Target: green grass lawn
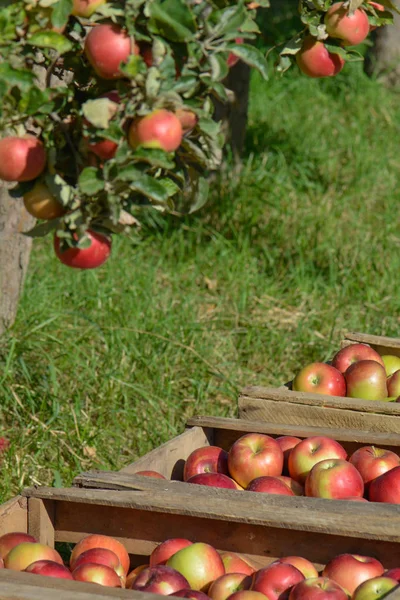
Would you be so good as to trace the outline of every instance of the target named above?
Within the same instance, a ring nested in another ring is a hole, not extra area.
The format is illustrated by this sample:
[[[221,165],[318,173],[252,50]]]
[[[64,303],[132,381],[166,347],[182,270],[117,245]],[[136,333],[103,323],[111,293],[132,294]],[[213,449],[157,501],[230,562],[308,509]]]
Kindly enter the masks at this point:
[[[105,266],[95,272],[74,272],[55,261],[50,238],[35,242],[28,277],[15,326],[0,342],[0,412],[3,434],[13,442],[2,464],[1,499],[5,500],[24,486],[35,484],[69,485],[77,472],[93,468],[117,469],[182,431],[185,422],[192,414],[235,415],[238,392],[244,384],[279,384],[287,380],[305,363],[329,358],[345,329],[397,336],[400,323],[400,232],[399,225],[400,169],[399,151],[400,97],[364,77],[360,64],[353,64],[334,80],[315,81],[299,76],[296,70],[265,84],[255,75],[252,80],[250,116],[243,172],[234,179],[229,164],[214,185],[210,204],[200,213],[184,221],[148,217],[139,236],[114,240],[113,256]]]

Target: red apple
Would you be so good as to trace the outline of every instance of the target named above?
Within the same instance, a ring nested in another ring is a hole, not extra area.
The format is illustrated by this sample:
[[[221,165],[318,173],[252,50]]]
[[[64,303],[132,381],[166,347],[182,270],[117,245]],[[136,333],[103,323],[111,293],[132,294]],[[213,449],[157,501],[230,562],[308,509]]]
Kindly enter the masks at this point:
[[[364,490],[364,485],[362,477],[356,468],[346,460],[340,459],[327,459],[314,465],[307,477],[305,484],[305,490],[306,496],[313,497],[335,499],[352,496],[363,496]]]
[[[326,577],[313,577],[306,580],[295,585],[290,591],[289,600],[348,600],[348,596],[341,586],[330,579]]]
[[[186,589],[190,587],[185,577],[176,570],[165,565],[157,565],[143,570],[134,581],[131,588],[134,590],[150,592],[163,595],[173,595],[175,591]]]
[[[350,501],[355,501],[368,502],[368,501],[365,497],[355,496],[345,496],[347,497],[338,498],[339,500]]]
[[[87,230],[86,235],[90,241],[90,246],[86,248],[69,247],[65,251],[61,251],[60,239],[56,234],[54,237],[54,250],[57,257],[62,263],[72,268],[87,269],[97,268],[106,262],[111,253],[111,248],[112,242],[110,237],[92,230]]]
[[[263,476],[276,476],[281,475],[283,466],[283,453],[278,443],[270,436],[258,433],[251,433],[242,436],[233,444],[228,454],[228,462],[229,472],[235,481],[245,488],[253,479]]]
[[[237,64],[238,61],[240,60],[238,56],[237,56],[231,52],[230,52],[227,59],[227,64],[229,68],[230,68]],[[235,43],[238,44],[243,44],[245,40],[241,37],[237,37],[236,39],[235,37]]]
[[[251,564],[237,553],[225,551],[225,552],[220,553],[225,569],[225,574],[234,573],[239,573],[247,575],[252,575],[256,570]]]
[[[332,365],[342,373],[344,374],[351,365],[362,360],[373,360],[384,366],[383,358],[369,345],[361,343],[356,343],[347,346],[338,351],[334,356],[332,360]]]
[[[290,477],[282,475],[281,476],[277,476],[277,480],[278,479],[284,482],[291,490],[294,494],[296,496],[303,496],[304,494],[304,486]]]
[[[325,363],[316,362],[308,365],[301,370],[295,377],[292,383],[292,389],[296,391],[317,393],[326,395],[341,396],[346,396],[346,384],[343,374],[333,367]]]
[[[342,40],[342,45],[358,45],[366,38],[369,32],[369,21],[366,13],[361,9],[350,12],[348,8],[344,6],[345,2],[337,2],[331,6],[325,15],[324,21],[326,26],[326,30],[329,36]]]
[[[187,598],[190,600],[208,600],[209,596],[203,592],[194,590],[193,590],[189,588],[187,589],[183,589],[173,593],[173,596],[181,597],[183,598]]]
[[[397,504],[400,504],[400,466],[388,471],[370,482],[369,486],[368,497],[371,502],[385,502]]]
[[[253,591],[261,592],[267,596],[268,600],[283,600],[285,594],[291,587],[304,580],[305,578],[302,572],[297,568],[291,564],[287,563],[275,562],[270,565],[261,569],[254,575],[254,579],[252,587]]]
[[[161,474],[159,472],[148,470],[143,470],[145,471],[140,471],[133,474],[138,475],[156,478],[166,480],[166,477],[165,477]]]
[[[379,576],[365,581],[359,585],[353,593],[352,600],[380,600],[388,594],[392,590],[398,587],[399,584],[397,580],[386,576]]]
[[[400,369],[396,371],[387,379],[387,384],[388,396],[391,397],[395,397],[397,398],[400,394]]]
[[[392,374],[400,369],[400,356],[392,355],[382,355],[382,358],[383,364],[385,368],[387,377],[390,377]],[[372,4],[372,2],[369,3]]]
[[[187,483],[202,485],[213,487],[223,488],[228,489],[240,489],[236,482],[231,478],[221,473],[201,473],[190,477],[187,481]]]
[[[86,38],[84,48],[86,56],[88,60],[99,77],[106,79],[116,79],[124,76],[120,69],[120,65],[128,60],[131,53],[135,54],[139,54],[139,48],[134,44],[132,49],[132,44],[131,39],[126,31],[116,24],[108,23],[95,25],[89,32]]]
[[[342,69],[345,63],[344,59],[337,54],[328,51],[324,43],[311,36],[307,36],[304,40],[303,44],[300,50],[296,55],[296,61],[301,71],[306,75],[313,78],[320,78],[334,76],[338,74]]]
[[[250,482],[246,489],[253,492],[260,492],[279,495],[295,496],[294,492],[291,490],[287,484],[276,477],[266,476],[256,478]]]
[[[77,581],[92,583],[95,583],[103,586],[117,588],[122,586],[121,580],[113,568],[107,566],[102,564],[86,563],[77,567],[72,571],[73,579]]]
[[[151,567],[158,565],[164,565],[172,555],[173,556],[177,552],[182,549],[193,544],[190,540],[183,538],[172,538],[163,542],[156,547],[151,553],[149,562]]]
[[[351,596],[355,589],[363,582],[374,577],[382,575],[384,571],[383,565],[376,559],[371,557],[345,553],[337,556],[327,563],[323,571],[323,576],[328,577],[340,585]]]
[[[304,483],[308,474],[314,465],[326,459],[341,459],[345,460],[347,457],[347,452],[339,443],[332,439],[324,436],[313,436],[304,440],[294,447],[289,456],[288,466],[291,478],[301,483]]]
[[[242,590],[237,592],[236,592],[229,596],[229,600],[265,600],[265,595],[259,592],[254,591],[250,590]]]
[[[129,143],[134,150],[140,147],[161,149],[167,152],[174,152],[181,144],[183,132],[181,123],[178,117],[173,113],[165,109],[157,109],[145,116],[133,120],[129,128],[128,137]]]
[[[13,548],[6,556],[4,562],[6,568],[18,571],[23,571],[32,563],[41,560],[49,560],[54,561],[62,565],[63,563],[62,559],[58,552],[49,546],[40,543],[22,542]]]
[[[11,532],[7,533],[0,537],[0,558],[5,559],[8,553],[16,546],[23,542],[29,542],[34,543],[38,541],[32,536],[26,533],[22,532]]]
[[[400,567],[397,567],[393,568],[384,572],[383,575],[385,577],[389,577],[396,580],[396,581],[400,582]]]
[[[184,467],[183,480],[186,481],[191,477],[203,473],[220,473],[229,476],[228,463],[228,453],[221,448],[214,446],[204,446],[193,451],[186,460]]]
[[[73,0],[72,15],[80,17],[89,18],[97,9],[100,6],[106,2],[106,0]]]
[[[192,543],[194,544],[180,550],[176,553],[168,560],[167,565],[179,571],[188,581],[191,588],[197,590],[206,592],[213,581],[225,573],[225,567],[219,554],[211,545],[204,543]]]
[[[126,577],[125,586],[128,589],[130,589],[133,583],[136,579],[139,574],[140,573],[145,569],[149,567],[149,564],[143,564],[138,566],[131,571],[129,573]]]
[[[226,600],[234,593],[243,590],[249,590],[252,583],[252,576],[241,573],[230,573],[221,576],[214,581],[208,589],[208,596],[213,600]]]
[[[280,446],[283,452],[284,456],[284,461],[283,472],[288,474],[288,460],[290,452],[296,445],[302,441],[301,439],[293,436],[284,436],[286,435],[275,438]]]
[[[395,453],[389,450],[377,448],[373,446],[365,446],[356,450],[349,458],[349,462],[355,466],[360,473],[366,486],[374,479],[393,468],[400,466],[400,457]]]
[[[302,573],[305,579],[314,578],[318,577],[318,572],[312,562],[303,557],[299,556],[287,556],[279,559],[275,562],[279,562],[293,565],[295,567]]]
[[[57,562],[50,560],[40,560],[30,564],[25,570],[27,572],[49,577],[67,579],[73,580],[73,576],[69,569],[65,566]]]
[[[347,386],[347,397],[358,398],[368,400],[382,400],[388,397],[388,392],[386,382],[386,372],[384,366],[373,360],[363,360],[353,364],[346,370],[345,375]]]
[[[102,564],[114,569],[123,582],[125,582],[126,574],[121,564],[118,556],[112,550],[105,548],[92,548],[80,554],[76,560],[74,569],[83,564]]]
[[[30,181],[38,177],[45,169],[47,160],[45,150],[41,141],[34,136],[30,135],[26,135],[22,137],[13,136],[5,137],[0,140],[0,180],[11,182],[21,182]]]
[[[127,571],[128,572],[130,564],[129,554],[123,544],[116,539],[112,537],[100,534],[90,534],[79,541],[73,549],[70,558],[70,567],[73,572],[76,562],[80,554],[92,548],[105,548],[113,551],[117,555],[126,575]]]

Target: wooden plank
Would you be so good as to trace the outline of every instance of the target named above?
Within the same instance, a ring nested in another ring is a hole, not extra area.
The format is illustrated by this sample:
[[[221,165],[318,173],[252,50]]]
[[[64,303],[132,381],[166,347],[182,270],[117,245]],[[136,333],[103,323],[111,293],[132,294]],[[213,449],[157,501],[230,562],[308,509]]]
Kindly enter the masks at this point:
[[[54,547],[55,537],[54,531],[55,509],[55,503],[50,499],[42,500],[39,498],[32,497],[28,499],[29,512],[28,513],[28,532],[36,538],[38,542]]]
[[[397,506],[359,505],[330,500],[281,497],[263,494],[252,494],[215,488],[212,494],[198,486],[186,493],[96,490],[42,488],[23,492],[45,499],[51,496],[56,503],[55,541],[76,542],[89,533],[101,533],[118,538],[133,555],[133,565],[143,561],[143,556],[148,555],[159,542],[177,535],[212,544],[219,550],[229,550],[246,554],[258,564],[267,564],[279,556],[301,554],[320,567],[337,554],[348,552],[376,556],[389,568],[398,564],[400,529],[400,513]]]
[[[25,489],[23,494],[33,498],[51,499],[57,503],[55,527],[59,532],[60,511],[65,510],[65,505],[70,503],[76,513],[93,510],[93,505],[103,506],[105,516],[106,510],[119,508],[157,513],[173,514],[209,519],[217,519],[230,522],[242,522],[277,528],[320,532],[356,538],[362,536],[368,539],[395,541],[400,540],[400,511],[398,505],[369,503],[361,504],[343,501],[301,497],[287,497],[214,488],[207,488],[186,484],[185,492],[165,492],[161,490],[156,494],[152,491],[129,491],[93,490],[74,488],[57,489],[51,488]],[[120,521],[117,525],[119,532],[123,531],[124,523]]]
[[[198,427],[193,427],[180,435],[165,443],[129,465],[120,470],[121,472],[134,474],[138,471],[145,470],[153,470],[160,473],[169,479],[182,479],[184,462],[191,452],[196,448],[203,446],[212,444],[212,432],[204,428]]]
[[[17,531],[26,533],[28,530],[27,503],[27,499],[24,497],[19,495],[0,505],[0,536],[8,533]]]
[[[271,400],[253,398],[243,394],[238,399],[238,413],[240,419],[249,419],[253,421],[278,421],[293,425],[305,426],[310,423],[323,424],[327,427],[367,430],[384,433],[386,432],[400,434],[400,424],[393,414],[386,415],[357,411],[339,406],[335,409],[311,404],[313,401],[302,402],[287,400],[280,401],[275,399]]]
[[[347,332],[341,344],[341,348],[354,343],[364,343],[370,345],[382,355],[389,354],[400,356],[400,338],[394,338],[374,335],[357,332]]]
[[[19,572],[2,569],[0,571],[0,600],[56,600],[72,600],[95,600],[98,598],[118,598],[136,600],[162,600],[163,596],[142,592],[136,592],[129,590],[105,587],[100,585],[89,583],[44,577],[24,572]]]

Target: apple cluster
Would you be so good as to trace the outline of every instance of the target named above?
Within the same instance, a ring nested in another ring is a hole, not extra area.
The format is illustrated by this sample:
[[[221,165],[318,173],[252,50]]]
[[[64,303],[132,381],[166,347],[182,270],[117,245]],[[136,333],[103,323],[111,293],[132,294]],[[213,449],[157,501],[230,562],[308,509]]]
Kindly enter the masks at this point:
[[[306,366],[298,372],[292,383],[293,391],[312,392],[327,395],[365,399],[400,402],[400,357],[395,355],[381,355],[367,344],[355,343],[343,348],[336,353],[330,363],[315,362]]]
[[[300,556],[284,556],[259,569],[244,557],[234,552],[219,551],[208,543],[196,542],[183,538],[168,539],[156,546],[148,558],[148,562],[140,565],[131,570],[129,554],[123,544],[114,538],[99,534],[88,535],[75,545],[69,559],[69,568],[64,564],[60,555],[55,549],[40,543],[31,535],[19,532],[11,532],[0,537],[0,567],[50,577],[67,579],[170,596],[200,600],[349,600],[379,600],[391,590],[398,586],[400,579],[400,567],[386,570],[382,563],[374,557],[346,553],[333,557],[320,572],[308,558]]]
[[[352,10],[350,2],[336,2],[331,5],[326,12],[320,12],[316,7],[316,3],[307,3],[314,5],[305,20],[308,27],[308,32],[301,42],[296,55],[296,61],[301,71],[309,77],[318,78],[335,76],[343,69],[348,55],[347,48],[357,46],[366,39],[371,30],[375,29],[378,22],[376,18],[386,13],[384,5],[368,0],[360,4],[365,6]]]
[[[348,456],[347,451],[340,443],[326,436],[314,436],[303,439],[297,437],[284,435],[276,438],[260,433],[249,433],[239,438],[232,446],[228,452],[218,446],[207,446],[196,449],[189,456],[184,464],[183,478],[185,482],[213,487],[290,496],[302,496],[341,500],[383,502],[400,504],[400,455],[390,450],[373,446],[362,446]],[[161,474],[154,471],[140,471],[135,474],[163,478]]]

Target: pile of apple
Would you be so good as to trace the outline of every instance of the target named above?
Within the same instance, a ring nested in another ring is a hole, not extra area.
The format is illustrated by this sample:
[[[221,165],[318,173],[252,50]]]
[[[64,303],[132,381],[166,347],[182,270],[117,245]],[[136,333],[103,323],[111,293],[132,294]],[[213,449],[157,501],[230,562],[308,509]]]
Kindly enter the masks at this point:
[[[182,538],[168,539],[157,546],[150,555],[148,562],[129,571],[130,561],[128,553],[123,544],[114,538],[99,534],[88,535],[75,546],[71,554],[68,568],[57,551],[46,545],[37,542],[35,538],[25,533],[13,532],[0,536],[0,567],[52,577],[95,583],[109,587],[116,587],[198,600],[346,600],[378,600],[400,584],[400,567],[386,570],[380,561],[373,557],[348,554],[336,555],[319,574],[314,564],[302,556],[288,556],[277,559],[269,565],[258,570],[243,557],[233,552],[219,552],[211,545]]]
[[[188,483],[231,489],[291,496],[304,496],[329,499],[381,502],[400,504],[400,455],[387,449],[370,446],[359,447],[350,457],[340,443],[326,436],[313,436],[302,440],[296,437],[284,435],[276,438],[260,433],[250,433],[242,436],[234,443],[228,452],[218,446],[207,446],[196,449],[188,457],[184,466],[183,479]],[[140,471],[135,474],[163,478],[161,474],[154,471]]]
[[[368,400],[379,400],[400,402],[400,357],[395,355],[381,355],[370,346],[362,343],[354,343],[337,352],[330,363],[315,362],[306,366],[298,372],[292,383],[293,391],[310,392],[328,395],[363,399]]]

